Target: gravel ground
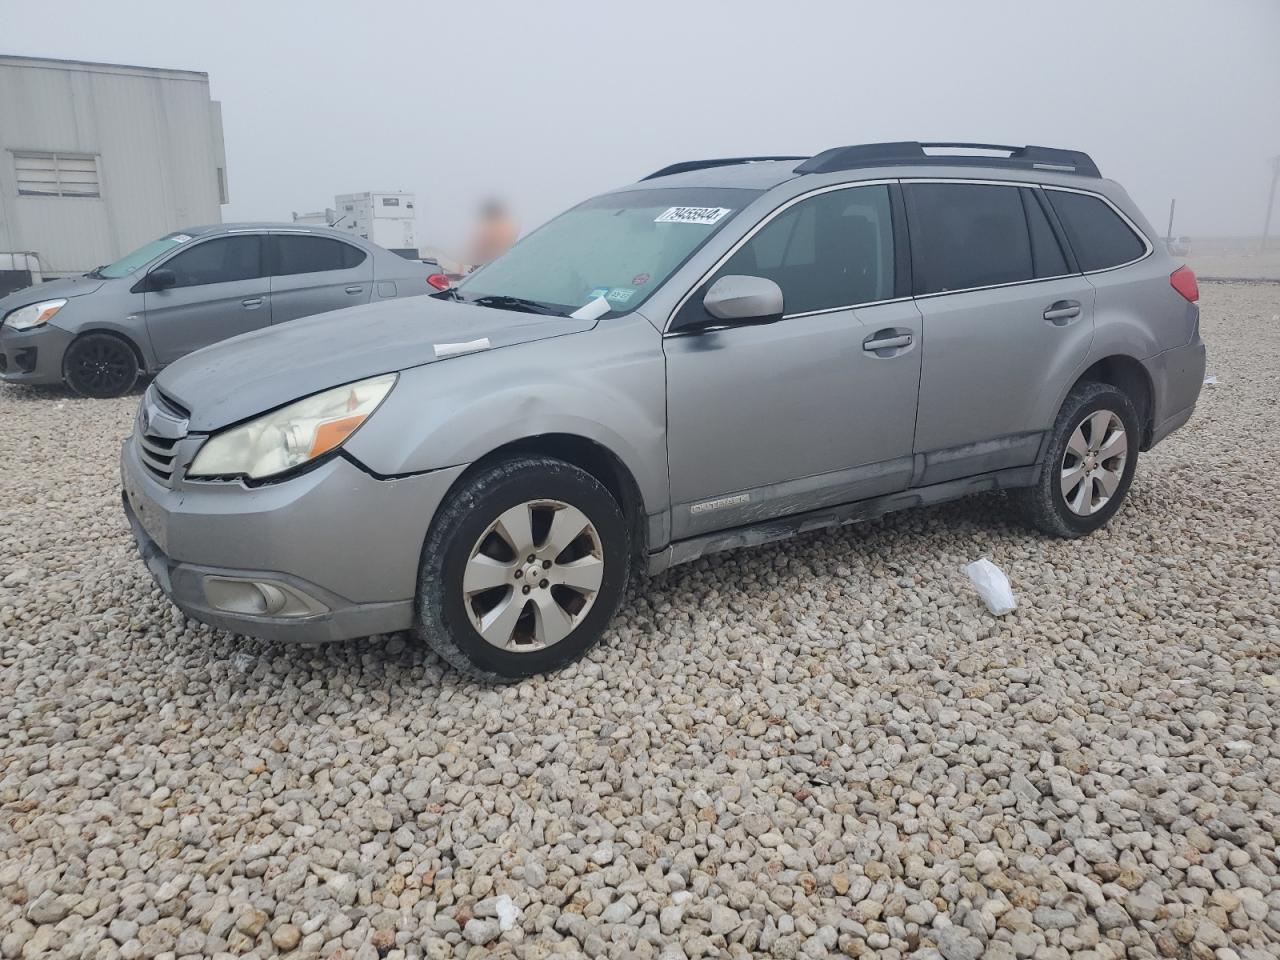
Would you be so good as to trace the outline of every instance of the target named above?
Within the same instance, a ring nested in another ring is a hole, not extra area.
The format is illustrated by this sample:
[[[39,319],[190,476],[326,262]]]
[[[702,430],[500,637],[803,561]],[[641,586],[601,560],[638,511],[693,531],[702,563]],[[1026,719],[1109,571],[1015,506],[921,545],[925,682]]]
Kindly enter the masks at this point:
[[[238,639],[186,621],[157,592],[137,558],[119,510],[115,455],[138,401],[84,402],[55,391],[0,389],[0,956],[173,957],[225,954],[347,958],[583,955],[612,957],[797,956],[1277,958],[1280,954],[1280,547],[1280,292],[1273,285],[1205,285],[1203,326],[1216,378],[1190,425],[1141,461],[1129,504],[1107,530],[1083,542],[1046,541],[1007,519],[1002,497],[990,496],[681,567],[632,591],[604,645],[563,673],[497,689],[474,685],[399,637],[309,650]],[[1020,601],[1013,615],[993,619],[964,579],[963,564],[985,554],[1010,574]]]

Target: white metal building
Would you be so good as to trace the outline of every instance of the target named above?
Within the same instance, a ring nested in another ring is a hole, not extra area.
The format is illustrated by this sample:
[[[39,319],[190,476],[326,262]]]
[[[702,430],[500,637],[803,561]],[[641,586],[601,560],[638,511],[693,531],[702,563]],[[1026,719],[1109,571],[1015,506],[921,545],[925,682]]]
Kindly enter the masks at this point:
[[[220,104],[210,98],[208,74],[201,72],[0,55],[0,253],[35,253],[45,279],[82,272],[112,261],[151,240],[182,227],[221,222],[221,205],[229,202]]]
[[[402,192],[367,192],[335,196],[336,218],[335,229],[348,230],[385,248],[393,250],[416,249],[415,228],[415,194]]]

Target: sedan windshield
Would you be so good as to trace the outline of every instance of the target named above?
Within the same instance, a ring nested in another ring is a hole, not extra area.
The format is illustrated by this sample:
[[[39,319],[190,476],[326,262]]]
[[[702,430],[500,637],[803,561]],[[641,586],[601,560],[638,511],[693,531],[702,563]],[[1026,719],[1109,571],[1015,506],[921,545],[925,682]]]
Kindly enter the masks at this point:
[[[569,313],[602,296],[615,314],[634,310],[719,229],[759,194],[754,190],[727,188],[665,188],[612,193],[588,200],[544,225],[500,257],[468,278],[458,289],[460,299],[521,309],[520,304],[532,305],[530,312]]]
[[[173,233],[144,245],[126,256],[108,265],[97,268],[91,275],[103,278],[112,279],[127,276],[169,250],[193,239],[191,235],[180,233]]]

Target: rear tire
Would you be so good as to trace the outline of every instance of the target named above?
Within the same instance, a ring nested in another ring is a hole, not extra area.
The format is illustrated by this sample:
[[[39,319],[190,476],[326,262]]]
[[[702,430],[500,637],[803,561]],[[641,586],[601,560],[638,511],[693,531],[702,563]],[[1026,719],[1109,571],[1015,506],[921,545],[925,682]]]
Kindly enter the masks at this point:
[[[68,347],[63,359],[63,374],[65,383],[78,395],[91,398],[110,398],[124,395],[135,385],[139,372],[138,359],[131,345],[121,338],[107,333],[90,333],[79,337]]]
[[[1066,398],[1055,423],[1037,484],[1011,493],[1030,523],[1044,533],[1071,539],[1086,535],[1104,526],[1123,504],[1136,467],[1140,443],[1140,424],[1129,396],[1110,384],[1087,382],[1078,384]]]
[[[446,499],[427,534],[420,565],[416,631],[423,640],[452,665],[472,675],[492,680],[520,678],[556,669],[582,656],[598,639],[616,611],[629,577],[631,560],[628,525],[615,499],[597,479],[575,466],[546,456],[520,456],[495,463],[468,478]]]

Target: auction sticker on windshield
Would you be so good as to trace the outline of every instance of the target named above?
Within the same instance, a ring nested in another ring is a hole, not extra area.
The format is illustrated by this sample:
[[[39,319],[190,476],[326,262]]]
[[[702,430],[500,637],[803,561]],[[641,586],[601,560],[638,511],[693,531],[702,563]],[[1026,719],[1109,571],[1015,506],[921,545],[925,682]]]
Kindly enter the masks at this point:
[[[667,209],[655,219],[654,223],[684,223],[709,225],[717,223],[725,215],[731,211],[727,208],[675,206]]]

